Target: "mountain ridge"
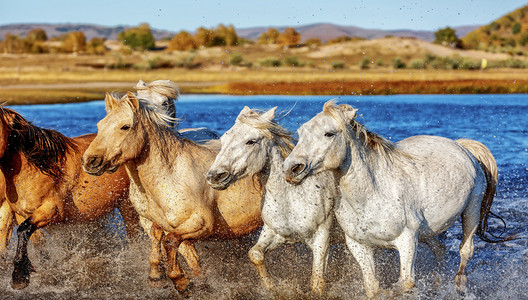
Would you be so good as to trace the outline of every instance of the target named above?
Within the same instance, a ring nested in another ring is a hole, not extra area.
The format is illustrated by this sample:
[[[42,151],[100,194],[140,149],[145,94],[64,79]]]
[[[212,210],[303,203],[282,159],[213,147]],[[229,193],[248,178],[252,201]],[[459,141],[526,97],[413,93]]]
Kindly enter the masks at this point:
[[[418,38],[427,41],[434,41],[434,31],[405,29],[390,30],[370,29],[349,25],[339,25],[331,23],[313,23],[311,24],[293,26],[301,35],[303,41],[310,38],[318,38],[324,42],[339,37],[344,36],[359,37],[367,39],[379,38],[387,36],[408,37]],[[41,28],[45,30],[49,38],[59,36],[65,33],[73,31],[83,31],[87,39],[95,37],[103,37],[110,40],[116,40],[119,32],[135,26],[124,25],[108,26],[84,23],[22,23],[18,24],[12,24],[0,25],[0,39],[4,38],[5,34],[9,33],[24,37],[31,30],[37,28]],[[258,26],[260,27],[237,28],[236,31],[239,36],[247,39],[256,40],[261,33],[266,31],[270,28],[275,28],[281,31],[290,26]],[[153,35],[157,40],[173,36],[178,31],[173,31],[161,29],[151,28]],[[459,37],[463,36],[481,26],[479,25],[468,25],[453,28]]]

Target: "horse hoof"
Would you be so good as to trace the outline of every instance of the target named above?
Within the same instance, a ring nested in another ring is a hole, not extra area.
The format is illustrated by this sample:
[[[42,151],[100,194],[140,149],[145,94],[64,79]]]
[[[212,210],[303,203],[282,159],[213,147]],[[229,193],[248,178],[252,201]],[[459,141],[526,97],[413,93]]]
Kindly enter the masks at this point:
[[[29,276],[26,277],[18,278],[17,279],[13,278],[11,284],[12,288],[16,290],[21,290],[27,287],[29,284],[30,283]]]
[[[153,288],[158,288],[162,286],[163,282],[162,277],[156,278],[150,278],[149,276],[148,281],[149,285]]]
[[[191,281],[184,276],[181,277],[181,278],[173,280],[174,285],[176,289],[180,292],[182,292],[186,290],[189,286],[190,282]]]

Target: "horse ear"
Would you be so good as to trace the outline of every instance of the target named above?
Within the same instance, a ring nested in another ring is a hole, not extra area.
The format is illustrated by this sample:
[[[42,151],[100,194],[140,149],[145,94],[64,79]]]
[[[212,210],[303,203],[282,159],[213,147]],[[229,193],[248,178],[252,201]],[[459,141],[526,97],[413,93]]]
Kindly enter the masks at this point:
[[[128,103],[131,105],[134,110],[137,110],[139,107],[139,101],[135,95],[135,94],[132,93],[128,91],[127,94]]]
[[[248,106],[244,106],[244,108],[242,109],[237,117],[238,120],[241,116],[242,116],[250,112],[251,110]]]
[[[277,108],[278,107],[274,107],[269,110],[261,115],[261,119],[262,118],[268,121],[272,121],[275,117],[275,112]]]
[[[135,88],[138,89],[138,88],[140,89],[146,87],[146,83],[140,79],[136,85]]]
[[[109,94],[110,93],[106,93],[105,96],[105,107],[106,111],[110,111],[116,107],[117,107],[117,103],[116,99]]]
[[[344,112],[347,122],[348,123],[349,123],[357,117],[357,113],[358,109],[353,109]]]

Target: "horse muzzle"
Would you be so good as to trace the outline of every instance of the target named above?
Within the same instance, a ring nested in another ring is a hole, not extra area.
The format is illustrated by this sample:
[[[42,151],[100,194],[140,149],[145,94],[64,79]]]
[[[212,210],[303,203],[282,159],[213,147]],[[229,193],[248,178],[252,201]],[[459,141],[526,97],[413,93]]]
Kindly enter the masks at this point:
[[[233,177],[233,176],[230,172],[209,170],[206,175],[207,180],[213,189],[219,190],[223,190],[227,188],[231,184]]]
[[[286,165],[285,163],[283,173],[284,179],[291,184],[297,185],[301,183],[304,178],[308,175],[309,171],[309,170],[306,164],[302,163],[293,163]]]
[[[108,162],[105,163],[103,157],[93,155],[95,156],[89,156],[85,159],[84,155],[81,159],[81,163],[84,171],[91,175],[98,176],[102,175],[105,171],[109,173],[113,173],[117,170],[118,166],[113,166]]]

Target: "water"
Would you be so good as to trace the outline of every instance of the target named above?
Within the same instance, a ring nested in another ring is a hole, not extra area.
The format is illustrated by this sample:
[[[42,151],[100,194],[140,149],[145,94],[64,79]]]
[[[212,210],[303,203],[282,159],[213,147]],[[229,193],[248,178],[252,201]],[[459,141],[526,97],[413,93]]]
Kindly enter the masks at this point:
[[[194,280],[194,286],[187,295],[176,294],[168,281],[163,288],[150,288],[146,282],[149,245],[145,238],[127,244],[120,230],[107,230],[121,226],[118,215],[113,215],[103,222],[85,225],[54,226],[50,229],[46,244],[41,247],[30,247],[30,257],[39,272],[32,275],[30,286],[22,291],[14,291],[8,286],[14,252],[13,242],[5,260],[0,260],[0,290],[5,290],[0,298],[21,299],[34,297],[47,299],[94,298],[116,299],[154,298],[159,299],[185,297],[202,299],[309,298],[309,282],[311,254],[304,246],[286,246],[269,253],[266,258],[269,270],[277,281],[279,293],[267,294],[258,284],[258,278],[247,257],[246,253],[256,240],[257,235],[234,241],[210,241],[197,243],[197,250],[201,257],[204,276]],[[497,195],[492,210],[507,221],[507,233],[520,232],[518,240],[500,244],[488,244],[476,238],[475,254],[468,267],[468,299],[528,299],[528,253],[527,249],[528,207],[528,97],[524,95],[403,95],[399,96],[360,96],[338,97],[339,102],[348,103],[359,109],[359,120],[371,130],[393,141],[397,141],[411,135],[430,134],[443,136],[455,139],[464,137],[481,141],[490,148],[499,166],[499,182]],[[222,133],[231,127],[243,105],[264,109],[277,106],[279,111],[290,112],[281,122],[285,127],[293,131],[321,110],[328,96],[249,96],[189,95],[181,98],[177,105],[178,116],[182,121],[181,128],[194,127],[209,127]],[[56,129],[70,137],[96,131],[96,122],[105,116],[103,101],[85,103],[11,107],[39,126]],[[435,264],[433,255],[424,247],[420,247],[416,264],[417,288],[411,298],[426,298],[449,299],[456,298],[452,282],[458,266],[458,250],[461,228],[458,222],[442,236],[448,249],[448,257],[444,269]],[[363,295],[361,275],[354,260],[342,245],[333,245],[327,273],[327,298],[340,299],[355,299]],[[386,289],[397,280],[398,270],[397,252],[381,249],[377,253],[377,274]],[[490,229],[496,233],[503,231],[502,223],[490,219]]]

